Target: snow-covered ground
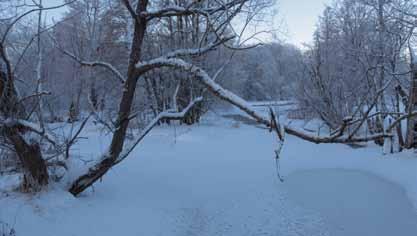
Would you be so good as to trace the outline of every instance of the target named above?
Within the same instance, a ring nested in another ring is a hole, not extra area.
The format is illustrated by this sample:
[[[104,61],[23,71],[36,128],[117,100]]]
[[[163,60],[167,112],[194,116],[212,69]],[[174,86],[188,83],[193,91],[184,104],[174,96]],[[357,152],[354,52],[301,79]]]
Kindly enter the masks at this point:
[[[326,221],[332,235],[346,236],[355,235],[407,235],[411,236],[416,235],[417,229],[417,216],[415,211],[411,204],[406,197],[403,189],[381,178],[363,172],[339,169],[322,169],[318,170],[300,171],[291,174],[288,178],[285,185],[289,191],[289,198],[297,203],[304,208],[320,212]]]
[[[115,168],[91,189],[78,198],[74,198],[66,192],[62,184],[56,184],[40,195],[29,196],[11,192],[1,194],[0,202],[0,219],[16,229],[17,235],[74,236],[154,235],[205,236],[225,235],[229,236],[282,235],[391,235],[397,233],[403,235],[417,235],[417,211],[411,205],[417,206],[417,155],[411,152],[393,155],[382,155],[381,148],[371,145],[365,148],[354,149],[346,145],[315,145],[291,136],[287,137],[281,159],[281,172],[285,180],[282,184],[276,177],[274,154],[275,136],[260,129],[210,114],[200,125],[189,127],[157,127],[127,160]],[[90,126],[85,134],[90,139],[82,141],[75,153],[87,160],[104,151],[109,138],[103,136],[97,137],[96,127]],[[73,178],[76,174],[72,172],[68,179]]]

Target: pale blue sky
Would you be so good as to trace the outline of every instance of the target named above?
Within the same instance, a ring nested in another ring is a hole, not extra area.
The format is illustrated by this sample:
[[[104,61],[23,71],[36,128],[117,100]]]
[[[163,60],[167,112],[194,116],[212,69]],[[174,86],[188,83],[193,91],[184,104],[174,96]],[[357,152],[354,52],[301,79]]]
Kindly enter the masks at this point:
[[[330,4],[332,0],[278,0],[279,7],[279,12],[276,18],[277,23],[282,19],[287,32],[287,36],[283,38],[290,43],[295,44],[299,46],[306,42],[308,43],[312,41],[312,36],[314,32],[318,18],[321,14],[325,8],[325,4]]]

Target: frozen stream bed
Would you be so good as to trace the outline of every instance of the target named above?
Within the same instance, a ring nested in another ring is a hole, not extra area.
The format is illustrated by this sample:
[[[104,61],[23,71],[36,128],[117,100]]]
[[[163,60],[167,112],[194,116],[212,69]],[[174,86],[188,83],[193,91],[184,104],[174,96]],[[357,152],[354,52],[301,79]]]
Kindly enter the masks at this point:
[[[284,184],[277,180],[273,150],[276,144],[276,136],[263,130],[215,117],[216,120],[190,127],[158,127],[151,132],[126,161],[114,168],[100,181],[78,198],[74,198],[66,190],[71,180],[81,168],[86,168],[83,161],[78,166],[75,158],[65,181],[53,184],[45,191],[36,195],[21,194],[5,188],[10,181],[5,177],[0,178],[0,220],[14,228],[17,236],[35,235],[52,236],[139,236],[274,236],[352,236],[417,235],[417,215],[410,201],[417,205],[417,160],[414,152],[383,156],[380,148],[370,145],[366,148],[354,149],[346,145],[316,145],[288,135],[281,158],[281,174],[285,179]],[[99,132],[97,127],[90,125],[82,135],[88,139],[81,140],[73,153],[75,157],[82,156],[87,160],[95,158],[105,151],[110,139]]]
[[[289,198],[304,208],[312,210],[320,213],[329,229],[331,235],[343,236],[354,235],[391,235],[414,236],[417,232],[417,216],[403,189],[383,179],[367,173],[358,171],[351,171],[340,169],[322,169],[318,170],[297,171],[288,176],[285,185],[289,195]]]

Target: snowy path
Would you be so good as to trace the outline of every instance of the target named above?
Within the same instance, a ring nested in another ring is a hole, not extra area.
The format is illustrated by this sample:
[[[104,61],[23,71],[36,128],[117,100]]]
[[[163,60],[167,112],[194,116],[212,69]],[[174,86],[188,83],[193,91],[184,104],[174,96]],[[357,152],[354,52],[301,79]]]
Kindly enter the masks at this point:
[[[411,204],[407,199],[404,190],[393,184],[372,175],[357,171],[349,171],[341,169],[321,169],[323,170],[304,171],[296,172],[288,176],[285,186],[288,188],[290,199],[295,201],[305,208],[320,212],[330,227],[331,235],[345,236],[358,235],[380,235],[378,236],[391,235],[415,236],[417,232],[417,216]]]
[[[118,235],[131,236],[143,235],[156,236],[242,236],[343,235],[334,233],[334,225],[320,209],[310,208],[308,204],[300,204],[286,186],[299,180],[290,175],[286,183],[277,182],[273,158],[273,136],[260,129],[247,126],[236,127],[230,123],[214,126],[207,124],[198,127],[173,129],[161,128],[154,130],[135,153],[128,160],[112,170],[101,183],[96,183],[94,191],[87,191],[82,197],[75,199],[58,186],[43,195],[31,198],[13,195],[9,197],[0,199],[0,218],[15,226],[18,235],[73,236],[91,235],[110,236]],[[289,137],[283,155],[283,170],[286,175],[301,169],[321,167],[322,168],[354,165],[329,157],[320,162],[317,156],[339,152],[338,158],[356,154],[348,146],[323,145],[317,146]],[[107,141],[103,138],[94,138],[84,142],[81,150],[88,148],[95,153],[103,151]],[[392,199],[386,196],[384,184],[374,189],[382,204],[393,204]],[[397,219],[413,220],[412,209],[395,211]],[[402,192],[394,186],[389,192],[400,192],[394,200],[406,203],[402,209],[409,207],[408,200]],[[310,180],[301,174],[300,179],[306,186],[318,184],[314,178]],[[363,215],[369,210],[365,207],[356,210],[358,215]],[[383,214],[387,215],[394,212],[390,208],[383,208]],[[375,226],[363,224],[367,231]],[[360,199],[359,195],[357,201],[364,203],[368,199]],[[376,181],[365,181],[364,184],[372,184]],[[364,185],[358,190],[364,190],[369,185]],[[375,154],[374,150],[366,151]],[[173,138],[174,132],[178,137]]]

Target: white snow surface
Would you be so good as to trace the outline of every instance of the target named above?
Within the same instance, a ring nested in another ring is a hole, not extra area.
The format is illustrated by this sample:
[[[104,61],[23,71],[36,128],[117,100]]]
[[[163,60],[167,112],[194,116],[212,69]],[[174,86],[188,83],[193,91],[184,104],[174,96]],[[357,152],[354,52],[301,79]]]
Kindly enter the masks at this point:
[[[417,231],[417,219],[416,214],[410,202],[405,200],[406,198],[403,189],[378,177],[372,175],[365,172],[339,169],[319,169],[321,170],[299,171],[293,173],[287,178],[286,185],[289,190],[289,198],[305,208],[317,211],[321,213],[325,219],[333,235],[345,236],[356,235],[391,235],[414,236]]]
[[[68,183],[82,171],[77,162],[73,163],[64,183],[54,184],[41,194],[30,196],[0,188],[0,220],[14,227],[18,235],[73,236],[156,235],[210,236],[221,235],[239,236],[276,235],[391,235],[396,232],[406,235],[417,235],[417,154],[410,152],[383,156],[381,148],[370,144],[365,148],[355,149],[347,145],[337,144],[316,145],[287,135],[281,158],[281,173],[285,180],[282,184],[276,177],[274,148],[276,143],[275,134],[212,114],[206,117],[200,125],[163,127],[155,128],[126,160],[112,170],[98,183],[77,198],[72,197],[66,190]],[[110,137],[98,133],[98,128],[90,125],[83,135],[90,138],[80,142],[74,154],[86,160],[97,158],[106,150]],[[0,187],[10,186],[5,183],[12,178],[0,177]]]

